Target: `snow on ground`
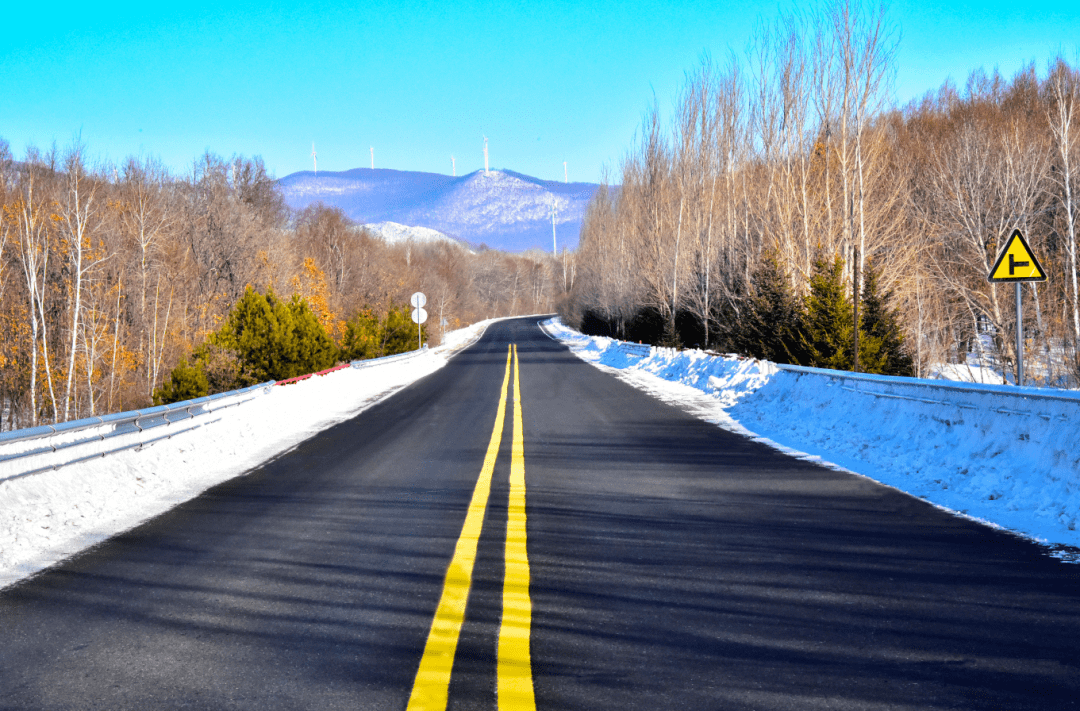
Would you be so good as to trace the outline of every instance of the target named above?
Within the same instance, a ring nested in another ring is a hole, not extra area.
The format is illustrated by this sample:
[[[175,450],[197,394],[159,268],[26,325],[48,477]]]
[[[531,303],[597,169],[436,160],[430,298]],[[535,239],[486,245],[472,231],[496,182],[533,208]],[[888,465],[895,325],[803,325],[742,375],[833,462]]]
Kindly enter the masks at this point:
[[[613,339],[584,336],[553,319],[543,323],[546,330],[587,361],[637,387],[721,427],[768,444],[797,457],[865,476],[913,495],[952,512],[1016,533],[1045,545],[1051,554],[1074,563],[1080,559],[1080,449],[1074,445],[1080,434],[1079,399],[1050,401],[1018,399],[1015,388],[998,385],[958,385],[933,381],[935,401],[851,392],[830,376],[780,370],[772,363],[733,356],[713,356],[700,351],[657,348],[626,347]],[[867,389],[882,391],[894,386],[898,379],[882,378]]]
[[[962,363],[939,363],[932,366],[928,375],[930,379],[972,383],[999,384],[1015,384],[1014,364],[1003,364],[995,346],[992,334],[982,333],[974,345],[975,350],[964,355]],[[1059,339],[1054,339],[1048,344],[1044,342],[1037,347],[1030,341],[1026,348],[1024,362],[1025,384],[1060,389],[1075,388],[1076,380],[1070,366],[1071,350]]]
[[[356,369],[350,368],[271,389],[270,393],[222,411],[220,419],[147,446],[29,476],[0,482],[0,587],[4,587],[159,514],[298,445],[321,430],[353,416],[444,365],[455,350],[483,332],[489,321],[446,334],[443,345],[411,358]]]
[[[1080,561],[1080,453],[1075,402],[1067,401],[1045,405],[1042,416],[1021,417],[1013,411],[1015,398],[1004,386],[974,386],[990,404],[976,409],[857,394],[829,384],[831,379],[782,371],[771,363],[732,356],[717,357],[700,351],[645,348],[642,356],[608,338],[586,337],[551,319],[544,326],[585,360],[660,398],[727,429],[764,442],[797,457],[866,476],[949,510],[1039,540],[1061,559]],[[447,334],[443,345],[412,359],[340,371],[285,386],[221,413],[221,419],[149,446],[31,476],[0,482],[0,587],[6,586],[167,510],[290,449],[321,430],[349,418],[444,365],[453,351],[481,333],[489,321]]]
[[[939,364],[933,368],[930,374],[932,379],[936,379],[968,383],[1001,384],[1010,381],[997,370],[992,367],[979,365],[976,358],[972,358],[972,362],[962,364],[947,363]]]

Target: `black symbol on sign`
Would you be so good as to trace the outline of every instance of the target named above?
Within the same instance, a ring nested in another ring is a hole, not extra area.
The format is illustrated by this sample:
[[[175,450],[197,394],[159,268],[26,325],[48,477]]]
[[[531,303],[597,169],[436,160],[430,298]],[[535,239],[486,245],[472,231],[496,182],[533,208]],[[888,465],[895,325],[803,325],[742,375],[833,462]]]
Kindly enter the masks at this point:
[[[1009,271],[1010,275],[1014,274],[1016,268],[1021,267],[1026,267],[1030,266],[1030,261],[1015,261],[1014,255],[1011,252],[1009,255]]]

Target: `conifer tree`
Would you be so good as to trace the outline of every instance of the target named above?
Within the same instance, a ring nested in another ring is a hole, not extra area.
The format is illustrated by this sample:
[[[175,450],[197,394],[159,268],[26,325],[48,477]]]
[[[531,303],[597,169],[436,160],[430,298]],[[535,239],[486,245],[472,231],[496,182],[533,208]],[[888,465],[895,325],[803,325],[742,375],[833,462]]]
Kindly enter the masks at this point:
[[[287,303],[281,302],[270,288],[264,296],[249,286],[230,314],[225,324],[211,339],[212,343],[235,352],[240,363],[238,384],[242,386],[272,380],[282,380],[328,368],[336,361],[336,347],[303,299],[296,295]]]
[[[843,261],[838,255],[830,261],[819,255],[814,261],[809,293],[805,300],[806,305],[801,327],[801,344],[807,356],[807,366],[846,370],[852,368],[852,333],[854,317],[852,305],[847,296],[842,277]]]
[[[738,350],[750,356],[780,363],[799,364],[803,359],[799,331],[802,308],[775,253],[767,252],[752,276],[752,295],[749,299],[745,313],[736,325],[735,344]]]
[[[231,311],[225,323],[210,339],[213,343],[236,352],[241,364],[241,372],[238,379],[244,386],[272,379],[282,379],[299,375],[286,366],[291,359],[287,351],[288,334],[291,330],[291,314],[283,307],[271,288],[264,296],[249,286]]]
[[[875,372],[894,375],[910,376],[914,374],[914,366],[911,356],[906,352],[902,330],[899,325],[897,311],[888,307],[893,297],[892,291],[881,293],[880,280],[880,273],[869,260],[864,277],[862,295],[860,340],[865,337],[876,340],[879,345],[879,367],[874,370],[867,368],[867,372]]]
[[[308,302],[295,293],[287,307],[290,313],[293,329],[290,340],[291,354],[295,369],[299,370],[298,374],[304,374],[329,368],[337,361],[338,349],[315,312],[310,308]]]
[[[821,257],[815,258],[801,331],[801,342],[807,356],[806,364],[816,367],[844,370],[853,368],[853,344],[854,312],[843,277],[844,260],[837,255],[831,261]],[[891,362],[885,334],[890,334],[897,353],[902,355],[900,330],[895,321],[895,315],[888,311],[878,292],[879,275],[869,269],[865,277],[860,307],[859,360],[860,372],[877,373],[902,372],[889,370],[890,366],[901,369],[903,361],[898,358]],[[873,302],[867,303],[867,294],[873,295]],[[882,314],[887,314],[886,321],[882,321]]]
[[[383,335],[382,355],[390,355],[417,349],[418,337],[418,325],[412,321],[410,307],[406,305],[390,309],[384,322]]]
[[[190,365],[187,359],[182,359],[172,371],[170,377],[159,387],[153,391],[153,401],[156,406],[198,398],[209,394],[209,382],[202,364],[197,361]]]
[[[341,359],[346,360],[362,360],[377,357],[381,346],[381,325],[376,315],[369,309],[362,309],[353,318],[347,321],[341,345]]]

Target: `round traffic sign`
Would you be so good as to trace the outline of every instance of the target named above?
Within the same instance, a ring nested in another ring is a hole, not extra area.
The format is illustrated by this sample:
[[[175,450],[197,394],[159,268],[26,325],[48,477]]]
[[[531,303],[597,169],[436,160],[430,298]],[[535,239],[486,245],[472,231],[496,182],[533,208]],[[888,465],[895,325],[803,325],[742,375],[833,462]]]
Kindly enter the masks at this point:
[[[414,292],[410,298],[410,304],[415,308],[421,308],[425,306],[427,301],[424,293],[420,292]]]
[[[411,316],[413,321],[418,324],[422,324],[426,322],[428,315],[426,310],[418,307],[412,310]]]

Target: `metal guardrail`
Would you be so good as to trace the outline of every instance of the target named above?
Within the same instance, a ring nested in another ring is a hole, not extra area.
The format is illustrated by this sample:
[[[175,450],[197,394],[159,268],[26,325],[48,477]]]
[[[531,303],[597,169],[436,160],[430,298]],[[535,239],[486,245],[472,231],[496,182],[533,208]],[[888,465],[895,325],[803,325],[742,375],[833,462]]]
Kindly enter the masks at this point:
[[[617,347],[627,355],[638,357],[648,357],[651,353],[652,346],[648,344],[637,344],[629,342],[617,341]]]
[[[422,349],[382,357],[363,360],[351,361],[350,366],[355,369],[363,369],[369,367],[403,360],[407,360],[422,354],[428,352],[428,347],[425,343]]]
[[[426,343],[422,349],[378,358],[358,361],[282,381],[272,381],[240,389],[161,406],[0,433],[0,482],[50,470],[129,449],[140,447],[219,420],[205,417],[225,408],[240,404],[268,392],[274,385],[285,385],[319,375],[324,375],[348,367],[359,369],[412,358],[429,351]],[[460,350],[476,342],[482,332],[454,350]]]
[[[0,433],[0,482],[58,468],[67,465],[146,445],[218,420],[206,417],[226,408],[246,402],[269,391],[274,381],[259,385],[161,406]]]
[[[976,384],[951,381],[927,380],[906,377],[858,373],[792,365],[776,364],[777,369],[799,375],[823,376],[838,381],[845,391],[874,397],[912,401],[939,406],[952,406],[965,410],[984,409],[1002,414],[1064,421],[1075,418],[1080,413],[1075,408],[1080,405],[1080,391],[1052,391],[1044,389],[993,384]],[[1012,403],[1013,407],[1002,407],[1002,401]]]
[[[275,386],[282,386],[305,380],[315,376],[323,376],[336,371],[350,367],[350,364],[341,364],[318,372],[306,374],[282,380],[276,381]]]
[[[823,376],[840,382],[843,389],[852,393],[874,397],[912,401],[939,406],[952,406],[962,410],[984,409],[1006,415],[1036,417],[1046,420],[1068,421],[1080,415],[1076,408],[1080,403],[1080,392],[1051,390],[998,384],[967,383],[943,380],[926,380],[907,377],[859,373],[785,364],[775,364],[778,369],[800,375]],[[615,340],[613,346],[629,356],[648,357],[653,346]],[[1012,403],[1013,407],[1002,407],[1002,401]],[[726,357],[718,354],[714,357]]]
[[[398,354],[371,359],[352,361],[350,364],[353,369],[361,369],[390,362],[406,360],[410,359],[428,352],[429,350],[428,344],[425,343],[421,349]],[[486,331],[486,327],[477,332],[472,338],[450,349],[450,353],[456,353],[467,348],[477,342],[483,335]]]

